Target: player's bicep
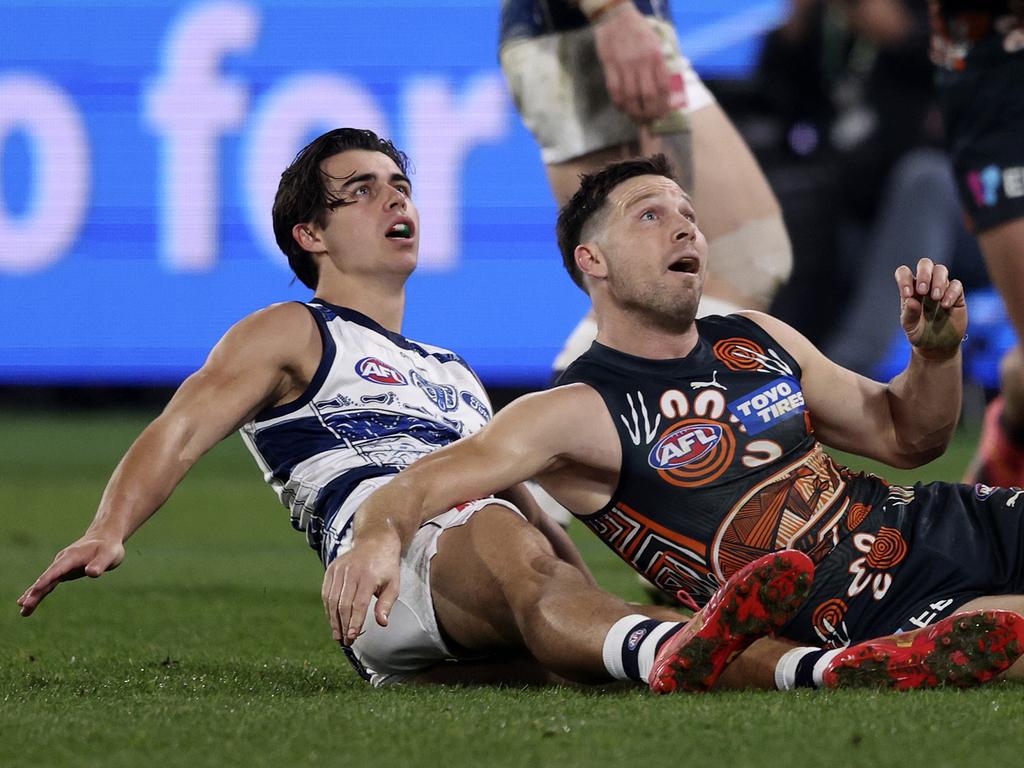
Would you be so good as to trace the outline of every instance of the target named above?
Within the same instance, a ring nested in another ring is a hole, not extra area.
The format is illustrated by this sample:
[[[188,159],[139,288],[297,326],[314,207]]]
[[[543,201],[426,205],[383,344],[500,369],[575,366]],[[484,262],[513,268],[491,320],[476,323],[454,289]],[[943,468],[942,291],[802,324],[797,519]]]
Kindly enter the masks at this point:
[[[886,452],[878,450],[886,442],[892,431],[884,385],[870,380],[831,361],[804,336],[783,322],[764,314],[751,312],[745,314],[769,333],[795,358],[801,369],[801,386],[816,436],[824,444],[842,450],[877,458]]]
[[[295,368],[295,356],[309,345],[310,333],[317,334],[313,319],[293,311],[306,312],[299,306],[283,311],[279,305],[246,318],[231,328],[213,349],[202,367],[183,382],[159,419],[169,429],[181,431],[181,439],[189,444],[191,452],[202,453],[276,400],[289,387],[289,372]]]

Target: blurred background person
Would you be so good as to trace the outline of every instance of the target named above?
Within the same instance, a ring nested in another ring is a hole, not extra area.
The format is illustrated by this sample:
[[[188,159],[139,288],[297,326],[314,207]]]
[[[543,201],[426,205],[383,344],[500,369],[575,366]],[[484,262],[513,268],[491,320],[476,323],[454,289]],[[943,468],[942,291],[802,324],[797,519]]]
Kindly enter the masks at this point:
[[[692,194],[711,248],[710,272],[699,314],[724,314],[740,308],[767,309],[780,285],[788,279],[792,262],[791,248],[779,205],[754,156],[680,49],[667,0],[503,0],[499,58],[519,114],[537,141],[555,200],[561,207],[577,189],[580,174],[592,172],[615,160],[664,151],[677,171],[681,185]],[[573,332],[553,365],[558,373],[589,347],[597,330],[589,313]]]
[[[1020,0],[932,0],[933,58],[938,67],[936,82],[961,201],[968,220],[977,235],[991,279],[1000,293],[1019,342],[1002,359],[1000,375],[1000,394],[986,410],[980,445],[964,479],[991,485],[1024,486],[1024,363],[1019,344],[1024,328],[1024,3]]]
[[[802,329],[840,364],[864,374],[884,377],[889,372],[879,369],[899,330],[898,318],[885,292],[898,264],[926,258],[952,266],[971,288],[985,281],[980,258],[960,214],[950,162],[941,148],[942,126],[933,98],[927,8],[925,0],[791,0],[787,20],[767,36],[757,70],[757,88],[766,108],[782,123],[777,136],[795,163],[810,162],[823,171],[816,177],[821,184],[808,225],[820,230],[805,249],[803,239],[796,243],[797,273],[790,288],[782,293],[774,309]]]

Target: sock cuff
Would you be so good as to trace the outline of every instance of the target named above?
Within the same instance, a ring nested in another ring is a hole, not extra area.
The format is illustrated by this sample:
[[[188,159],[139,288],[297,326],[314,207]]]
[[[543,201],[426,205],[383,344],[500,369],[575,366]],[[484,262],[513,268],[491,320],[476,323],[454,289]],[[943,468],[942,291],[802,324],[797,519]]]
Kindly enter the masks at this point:
[[[797,670],[801,661],[809,654],[820,651],[820,649],[812,647],[797,647],[789,650],[777,662],[774,673],[775,685],[778,690],[794,690],[797,686]]]
[[[621,680],[632,679],[627,673],[623,661],[623,649],[627,635],[639,625],[650,620],[647,616],[632,614],[621,618],[612,625],[607,634],[604,641],[602,654],[605,667],[613,679]]]
[[[815,687],[824,687],[823,676],[824,672],[835,657],[847,649],[841,648],[833,650],[823,651],[821,656],[814,665],[812,676]]]

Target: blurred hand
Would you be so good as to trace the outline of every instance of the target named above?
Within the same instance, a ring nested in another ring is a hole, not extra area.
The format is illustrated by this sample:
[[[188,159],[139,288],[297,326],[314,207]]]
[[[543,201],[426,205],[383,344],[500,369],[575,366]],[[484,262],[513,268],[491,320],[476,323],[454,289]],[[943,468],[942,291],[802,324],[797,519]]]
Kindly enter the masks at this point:
[[[947,268],[942,264],[937,265],[925,257],[918,262],[915,275],[906,264],[896,270],[895,277],[901,296],[901,323],[911,345],[927,359],[942,360],[951,358],[960,347],[967,325],[967,312],[962,283],[958,280],[949,280]]]
[[[642,14],[630,3],[625,3],[611,11],[595,25],[594,31],[597,54],[602,66],[608,92],[614,104],[638,123],[645,123],[661,118],[668,112],[670,79],[663,57],[661,39]]]
[[[17,601],[22,616],[29,616],[46,596],[61,582],[74,580],[86,576],[96,578],[118,566],[124,560],[125,552],[122,541],[104,537],[87,534],[58,553],[53,562],[23,594]]]
[[[322,591],[322,599],[332,630],[332,638],[350,646],[361,632],[371,598],[376,596],[375,619],[380,626],[387,626],[389,613],[399,594],[401,545],[397,535],[386,535],[378,538],[358,540],[349,551],[335,559],[326,569]]]

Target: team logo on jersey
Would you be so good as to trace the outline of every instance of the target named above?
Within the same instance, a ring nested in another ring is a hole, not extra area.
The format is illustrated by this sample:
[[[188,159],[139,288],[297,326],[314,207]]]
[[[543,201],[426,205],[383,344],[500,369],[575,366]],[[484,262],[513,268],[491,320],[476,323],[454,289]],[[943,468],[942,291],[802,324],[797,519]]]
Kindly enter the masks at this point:
[[[697,418],[684,420],[671,426],[652,447],[648,455],[648,462],[664,480],[674,485],[685,487],[703,484],[716,478],[724,472],[732,458],[735,450],[735,439],[729,426],[725,424],[712,422]]]
[[[989,497],[998,488],[980,483],[974,485],[974,494],[978,500],[983,500]]]
[[[480,415],[485,421],[489,421],[491,417],[490,409],[477,397],[469,391],[462,391],[460,394],[461,398],[466,404]]]
[[[736,337],[718,340],[713,346],[713,355],[723,362],[732,371],[753,371],[759,369],[760,361],[765,355],[763,348],[758,344],[748,339]]]
[[[408,384],[405,376],[395,368],[387,363],[375,357],[367,357],[358,361],[355,366],[355,372],[365,380],[384,385],[393,386],[400,386]]]
[[[849,636],[845,623],[845,618],[848,608],[847,604],[839,598],[830,598],[819,605],[813,613],[812,624],[816,634],[826,647],[834,648],[843,647],[849,644]]]
[[[758,344],[752,340],[740,337],[734,337],[720,340],[713,345],[712,351],[715,357],[725,364],[728,369],[737,372],[771,372],[781,376],[793,376],[792,367],[773,349],[766,350]]]
[[[449,385],[434,384],[416,370],[410,372],[412,382],[441,410],[445,412],[455,411],[458,405],[458,399],[456,389]]]
[[[769,428],[775,423],[803,413],[805,409],[804,397],[797,380],[789,377],[782,377],[771,382],[737,400],[728,404],[729,409],[744,425],[748,434],[755,435]]]

